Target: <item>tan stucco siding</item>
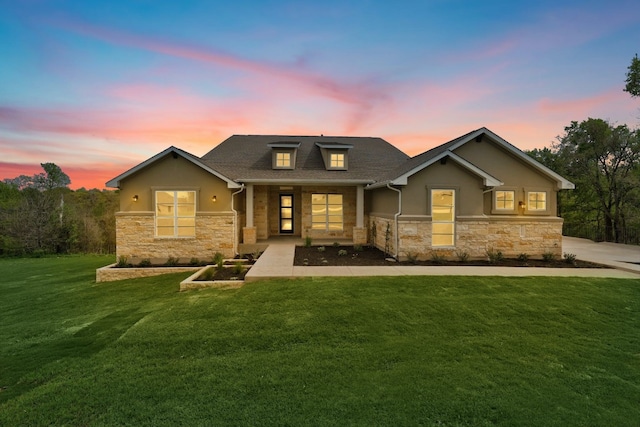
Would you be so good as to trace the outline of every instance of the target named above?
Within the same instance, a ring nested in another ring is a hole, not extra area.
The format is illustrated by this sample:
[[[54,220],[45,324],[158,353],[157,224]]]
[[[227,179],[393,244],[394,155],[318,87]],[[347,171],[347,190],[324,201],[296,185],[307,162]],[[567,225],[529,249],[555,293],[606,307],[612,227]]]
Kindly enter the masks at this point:
[[[483,184],[480,178],[452,160],[448,160],[445,165],[437,162],[409,177],[407,185],[402,188],[402,215],[430,215],[429,190],[434,189],[456,189],[456,215],[477,215],[482,214],[483,198]]]
[[[231,195],[233,191],[228,188],[226,182],[179,156],[175,159],[172,155],[168,155],[153,164],[130,176],[120,182],[120,211],[124,212],[141,211],[154,211],[154,190],[197,190],[197,210],[213,212],[227,211],[231,210]],[[138,202],[133,201],[133,195],[138,195]],[[212,196],[216,196],[216,202],[212,201]]]
[[[370,210],[367,212],[372,212],[384,214],[395,214],[398,210],[398,195],[396,191],[385,188],[379,188],[374,190],[368,191],[364,194],[368,195]]]
[[[480,142],[470,142],[457,149],[455,153],[466,159],[470,160],[475,165],[502,181],[504,185],[498,189],[502,188],[516,191],[516,205],[520,202],[526,203],[526,191],[547,191],[549,196],[549,205],[545,214],[549,216],[555,216],[557,211],[557,186],[555,181],[491,141],[485,138]],[[489,192],[484,195],[484,214],[492,214],[493,193]]]

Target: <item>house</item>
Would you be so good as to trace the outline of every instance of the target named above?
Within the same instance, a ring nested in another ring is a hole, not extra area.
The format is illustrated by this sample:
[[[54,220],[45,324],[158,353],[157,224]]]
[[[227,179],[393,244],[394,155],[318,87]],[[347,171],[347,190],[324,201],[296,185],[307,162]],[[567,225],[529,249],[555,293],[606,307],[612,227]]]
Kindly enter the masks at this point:
[[[356,244],[373,244],[400,259],[411,257],[428,258],[434,253],[451,257],[464,253],[472,257],[486,257],[487,250],[501,251],[506,257],[525,253],[532,257],[540,257],[545,253],[562,254],[562,219],[556,215],[558,190],[575,188],[573,184],[536,161],[488,129],[481,128],[411,158],[383,139],[363,137],[233,135],[200,158],[175,147],[170,147],[108,182],[107,186],[120,188],[120,210],[116,215],[117,255],[137,259],[161,260],[171,257],[209,259],[216,251],[232,257],[240,247],[284,235],[315,239],[348,240]]]

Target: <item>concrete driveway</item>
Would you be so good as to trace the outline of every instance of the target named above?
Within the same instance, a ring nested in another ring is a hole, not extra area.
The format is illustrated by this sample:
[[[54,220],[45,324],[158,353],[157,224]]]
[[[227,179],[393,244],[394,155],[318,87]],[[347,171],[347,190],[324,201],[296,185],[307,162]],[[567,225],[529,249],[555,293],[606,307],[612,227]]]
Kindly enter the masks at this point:
[[[607,265],[619,269],[640,274],[640,246],[601,242],[597,243],[587,239],[563,236],[563,253],[575,254],[578,259]]]

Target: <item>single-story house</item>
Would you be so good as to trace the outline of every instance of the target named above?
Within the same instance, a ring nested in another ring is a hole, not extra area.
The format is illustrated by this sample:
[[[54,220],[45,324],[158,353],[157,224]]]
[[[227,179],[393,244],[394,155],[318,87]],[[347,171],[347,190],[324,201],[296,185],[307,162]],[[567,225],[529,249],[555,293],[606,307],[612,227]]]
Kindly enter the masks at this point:
[[[135,259],[199,258],[208,260],[216,251],[233,257],[240,247],[280,236],[306,237],[375,245],[398,259],[411,257],[430,258],[435,251],[440,255],[454,257],[465,252],[470,258],[486,257],[488,250],[501,251],[506,257],[525,253],[532,257],[540,257],[546,252],[562,255],[562,219],[557,216],[557,192],[575,186],[486,128],[480,128],[413,157],[407,155],[383,139],[370,137],[233,135],[200,158],[175,147],[170,147],[109,181],[106,186],[120,188],[120,210],[116,215],[117,255]]]

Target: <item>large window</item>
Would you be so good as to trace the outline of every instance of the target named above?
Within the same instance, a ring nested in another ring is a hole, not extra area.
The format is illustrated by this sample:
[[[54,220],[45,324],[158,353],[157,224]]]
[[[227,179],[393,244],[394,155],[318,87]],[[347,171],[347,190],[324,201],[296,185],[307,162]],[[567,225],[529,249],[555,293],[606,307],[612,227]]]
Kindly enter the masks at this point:
[[[431,205],[432,227],[432,246],[436,247],[445,246],[454,246],[455,242],[455,190],[449,189],[433,189],[431,192]]]
[[[542,191],[532,191],[527,193],[528,204],[527,209],[530,211],[546,211],[547,207],[547,203],[546,192]]]
[[[312,194],[312,229],[317,230],[339,231],[343,230],[343,198],[342,194]]]
[[[195,231],[196,191],[156,191],[155,195],[156,203],[156,236],[161,237],[195,237]]]
[[[495,209],[498,210],[513,211],[515,208],[515,191],[505,191],[499,190],[495,192]]]

